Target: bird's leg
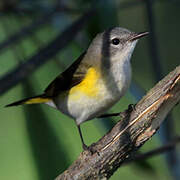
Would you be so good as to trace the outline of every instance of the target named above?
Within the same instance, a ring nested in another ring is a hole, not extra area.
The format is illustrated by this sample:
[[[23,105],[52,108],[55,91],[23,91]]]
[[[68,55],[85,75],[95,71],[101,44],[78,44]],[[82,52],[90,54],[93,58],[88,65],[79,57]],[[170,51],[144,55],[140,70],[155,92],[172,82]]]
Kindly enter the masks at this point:
[[[103,118],[117,116],[121,116],[121,112],[119,113],[113,113],[107,114],[103,114],[97,117],[98,118]]]
[[[88,147],[84,142],[81,130],[80,125],[77,125],[80,136],[82,144],[83,151],[84,150],[88,150]]]
[[[77,125],[80,136],[82,144],[83,151],[84,150],[86,150],[91,153],[92,156],[94,153],[98,153],[99,156],[99,152],[97,150],[92,147],[94,146],[90,146],[88,147],[84,142],[81,130],[80,125]]]
[[[129,104],[128,109],[123,112],[116,113],[104,114],[101,115],[96,118],[104,118],[116,116],[120,116],[122,118],[126,116],[126,114],[132,112],[134,109],[135,111],[135,105],[137,104]]]

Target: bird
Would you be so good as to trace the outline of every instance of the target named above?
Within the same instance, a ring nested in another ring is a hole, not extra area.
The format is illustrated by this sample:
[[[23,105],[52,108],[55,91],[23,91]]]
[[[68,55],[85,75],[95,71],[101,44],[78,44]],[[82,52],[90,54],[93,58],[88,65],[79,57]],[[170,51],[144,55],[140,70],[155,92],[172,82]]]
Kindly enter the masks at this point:
[[[80,125],[87,121],[98,117],[102,115],[122,98],[128,89],[131,81],[131,64],[130,60],[135,47],[139,39],[149,34],[148,32],[135,33],[125,28],[119,27],[112,27],[96,35],[87,49],[63,72],[54,79],[47,87],[42,94],[11,103],[5,106],[7,107],[28,104],[36,104],[43,103],[55,108],[74,120],[77,126],[82,144],[83,150],[88,150],[88,146],[85,144],[81,130]]]

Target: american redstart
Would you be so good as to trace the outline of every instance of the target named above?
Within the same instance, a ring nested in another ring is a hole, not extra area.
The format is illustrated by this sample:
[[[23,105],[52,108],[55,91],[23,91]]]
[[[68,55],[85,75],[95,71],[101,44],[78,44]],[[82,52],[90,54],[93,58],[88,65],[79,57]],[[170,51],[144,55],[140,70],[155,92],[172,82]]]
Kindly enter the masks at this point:
[[[84,143],[80,127],[80,124],[86,121],[100,116],[116,103],[117,103],[127,90],[130,84],[131,78],[131,68],[130,59],[133,51],[139,38],[145,36],[149,33],[147,32],[136,33],[120,27],[114,27],[116,28],[111,28],[99,34],[95,37],[87,50],[68,68],[51,82],[42,95],[40,95],[18,101],[8,105],[6,107],[27,104],[31,104],[44,103],[56,108],[60,111],[74,119],[77,125],[80,135],[84,150],[88,148]]]

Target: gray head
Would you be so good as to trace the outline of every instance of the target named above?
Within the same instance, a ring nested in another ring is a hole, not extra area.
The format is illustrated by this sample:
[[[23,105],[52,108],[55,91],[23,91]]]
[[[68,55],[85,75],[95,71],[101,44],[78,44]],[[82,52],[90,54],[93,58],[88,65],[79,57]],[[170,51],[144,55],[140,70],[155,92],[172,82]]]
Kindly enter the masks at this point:
[[[148,32],[137,33],[133,32],[130,31],[124,28],[119,27],[115,27],[107,30],[102,33],[98,34],[94,39],[91,44],[88,50],[88,54],[91,54],[92,58],[93,59],[97,61],[97,59],[103,59],[103,60],[108,58],[111,62],[114,61],[119,60],[130,59],[130,57],[139,38],[140,38],[148,34]]]

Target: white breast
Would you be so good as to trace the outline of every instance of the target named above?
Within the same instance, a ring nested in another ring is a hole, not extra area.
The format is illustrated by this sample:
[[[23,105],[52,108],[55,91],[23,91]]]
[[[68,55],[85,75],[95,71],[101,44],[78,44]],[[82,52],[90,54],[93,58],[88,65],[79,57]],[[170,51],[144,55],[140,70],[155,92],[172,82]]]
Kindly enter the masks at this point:
[[[128,88],[131,80],[131,69],[130,62],[128,61],[121,62],[117,61],[113,66],[109,68],[107,76],[103,79],[99,81],[97,85],[100,90],[98,96],[94,98],[92,97],[86,97],[88,96],[82,94],[82,97],[75,101],[67,97],[62,98],[61,96],[54,99],[54,103],[53,104],[55,103],[57,108],[58,109],[65,114],[71,117],[75,120],[77,124],[81,124],[83,122],[94,118],[104,113],[116,103],[120,100],[120,98],[124,95]]]
[[[120,97],[122,97],[125,93],[129,87],[131,80],[131,68],[130,61],[124,61],[123,63],[119,62],[115,64],[111,67],[114,70],[111,70],[113,79],[114,86],[113,84],[115,90],[119,91],[117,92]]]
[[[123,66],[119,64],[119,65],[112,67],[114,68],[110,75],[106,78],[102,80],[100,80],[98,86],[100,87],[99,96],[96,98],[91,98],[84,96],[82,98],[79,102],[78,104],[73,102],[69,103],[69,110],[71,109],[72,110],[70,114],[72,115],[72,117],[76,119],[76,124],[80,124],[85,121],[92,119],[104,113],[116,103],[120,100],[120,98],[124,95],[128,88],[131,80],[131,69],[129,61],[128,63],[124,63]]]

